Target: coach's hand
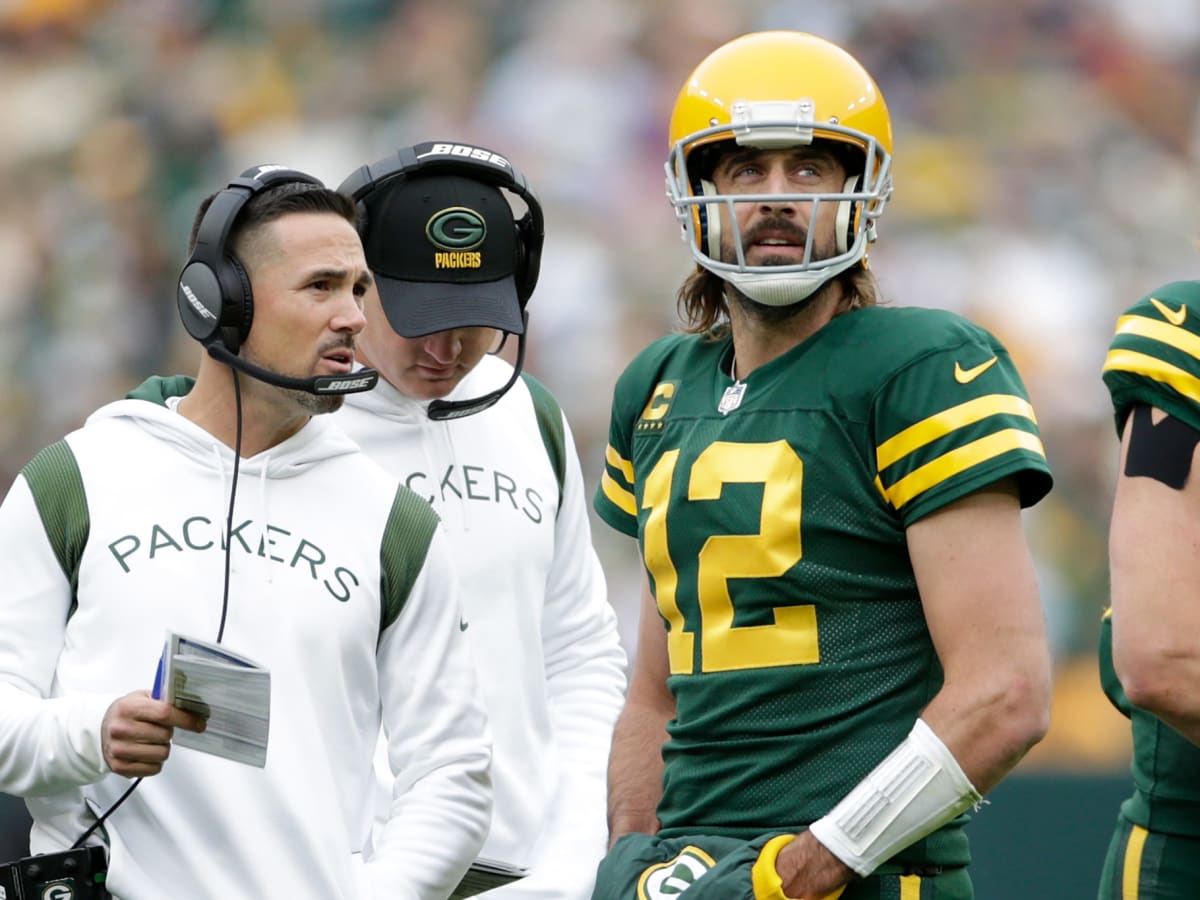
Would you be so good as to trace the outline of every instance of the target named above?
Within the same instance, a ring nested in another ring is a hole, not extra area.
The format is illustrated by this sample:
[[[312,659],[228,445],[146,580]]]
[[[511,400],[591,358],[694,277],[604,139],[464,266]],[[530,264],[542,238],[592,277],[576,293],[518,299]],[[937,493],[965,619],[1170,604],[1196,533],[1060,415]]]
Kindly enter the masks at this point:
[[[176,727],[196,732],[203,732],[206,720],[189,712],[179,709],[164,701],[153,699],[148,691],[142,690],[130,693],[113,702],[106,712],[102,724],[101,740],[104,758],[113,773],[127,777],[142,777],[157,774],[168,757],[173,733]]]

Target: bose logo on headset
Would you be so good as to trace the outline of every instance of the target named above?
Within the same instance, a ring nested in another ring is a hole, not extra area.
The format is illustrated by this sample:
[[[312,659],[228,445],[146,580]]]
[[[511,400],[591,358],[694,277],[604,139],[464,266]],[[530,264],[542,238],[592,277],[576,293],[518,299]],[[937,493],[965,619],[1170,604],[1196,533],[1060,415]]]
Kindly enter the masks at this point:
[[[191,287],[181,281],[180,287],[188,302],[201,317],[215,320],[216,316],[197,298]]]
[[[344,391],[348,392],[368,389],[373,386],[378,377],[373,375],[371,376],[346,379],[339,379],[326,382],[322,387],[322,393],[334,393]]]
[[[428,151],[419,155],[419,160],[431,156],[456,156],[465,157],[489,163],[504,168],[511,168],[511,165],[506,158],[489,150],[462,144],[442,143],[434,143]]]

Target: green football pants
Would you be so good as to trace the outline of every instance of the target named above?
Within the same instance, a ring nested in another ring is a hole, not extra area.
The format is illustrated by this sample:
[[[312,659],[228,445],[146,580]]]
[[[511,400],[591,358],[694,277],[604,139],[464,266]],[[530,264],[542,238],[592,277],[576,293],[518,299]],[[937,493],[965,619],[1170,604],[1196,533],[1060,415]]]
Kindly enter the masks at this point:
[[[592,900],[675,900],[682,894],[689,900],[755,900],[751,879],[751,870],[763,845],[776,835],[772,833],[749,840],[703,835],[664,839],[655,836],[635,833],[620,838],[600,864]],[[905,874],[885,865],[867,878],[851,882],[835,900],[973,900],[974,892],[966,868],[947,869],[937,874]]]
[[[1099,894],[1100,900],[1195,900],[1200,894],[1200,838],[1150,831],[1127,820],[1122,816],[1118,820],[1104,863]]]

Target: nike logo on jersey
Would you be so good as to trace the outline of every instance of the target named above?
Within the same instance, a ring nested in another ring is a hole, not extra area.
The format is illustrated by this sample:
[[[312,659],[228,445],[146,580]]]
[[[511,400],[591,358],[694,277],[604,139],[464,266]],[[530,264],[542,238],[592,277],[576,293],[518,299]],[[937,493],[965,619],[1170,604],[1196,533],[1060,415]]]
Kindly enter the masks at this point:
[[[1173,310],[1165,304],[1154,298],[1150,298],[1150,302],[1169,323],[1176,326],[1183,326],[1187,313],[1187,305],[1181,304],[1177,310]]]
[[[459,627],[460,631],[465,632],[469,627],[469,623],[460,617]]]
[[[960,362],[955,361],[954,376],[956,381],[961,384],[967,384],[971,382],[981,375],[998,361],[997,357],[993,356],[992,358],[983,363],[968,369],[962,369]]]

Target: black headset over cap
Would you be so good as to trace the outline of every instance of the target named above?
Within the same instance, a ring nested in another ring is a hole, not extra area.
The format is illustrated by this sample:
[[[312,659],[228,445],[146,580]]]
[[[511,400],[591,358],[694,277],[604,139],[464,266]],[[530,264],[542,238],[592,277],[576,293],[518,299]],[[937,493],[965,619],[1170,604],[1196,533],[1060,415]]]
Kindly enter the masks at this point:
[[[364,248],[388,323],[402,336],[415,337],[459,327],[490,327],[518,336],[517,359],[511,379],[501,388],[474,400],[431,400],[427,414],[434,419],[458,418],[489,408],[513,385],[520,374],[525,352],[526,305],[537,283],[544,232],[543,211],[526,180],[504,157],[488,149],[462,143],[429,141],[402,149],[349,175],[338,188],[357,202]],[[517,219],[503,189],[521,198],[527,211]]]

